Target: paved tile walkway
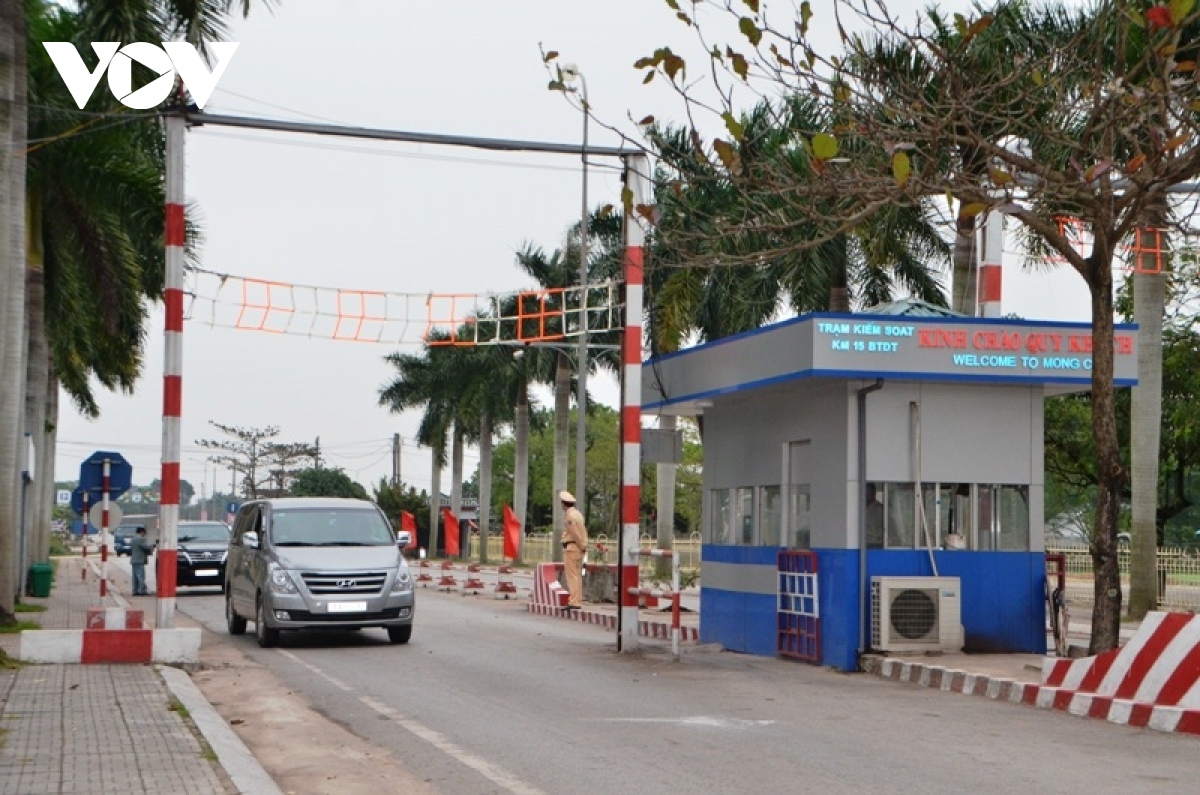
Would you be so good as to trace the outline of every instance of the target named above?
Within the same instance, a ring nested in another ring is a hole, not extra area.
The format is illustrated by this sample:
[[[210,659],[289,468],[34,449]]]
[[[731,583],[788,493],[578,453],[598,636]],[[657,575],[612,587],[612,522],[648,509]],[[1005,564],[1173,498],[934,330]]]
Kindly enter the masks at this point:
[[[170,689],[154,665],[118,665],[26,665],[14,670],[0,670],[0,793],[19,795],[68,794],[107,795],[225,795],[238,792],[185,716],[177,711]],[[25,598],[24,603],[46,605],[45,612],[20,614],[48,629],[83,629],[88,607],[117,606],[116,595],[100,598],[97,576],[89,569],[87,579],[82,578],[83,561],[78,558],[58,558],[55,582],[49,599]],[[18,635],[0,635],[0,647],[14,656],[19,639]]]

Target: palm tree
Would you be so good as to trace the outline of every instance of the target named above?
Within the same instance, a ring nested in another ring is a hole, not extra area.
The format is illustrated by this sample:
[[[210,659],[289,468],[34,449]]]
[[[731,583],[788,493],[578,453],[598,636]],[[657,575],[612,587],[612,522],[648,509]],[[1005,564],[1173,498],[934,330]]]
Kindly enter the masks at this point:
[[[554,348],[554,418],[555,437],[553,465],[552,488],[555,495],[566,488],[570,437],[569,420],[569,406],[571,390],[571,366],[569,354],[564,348]],[[548,255],[541,249],[526,243],[517,253],[517,264],[543,288],[550,289],[569,287],[577,284],[578,269],[560,249]],[[554,498],[552,556],[554,561],[561,560],[560,540],[562,520],[562,505]],[[527,355],[546,356],[541,351],[551,350],[533,347]],[[535,367],[534,371],[539,372],[541,368]]]
[[[19,583],[17,545],[20,511],[21,445],[24,386],[25,279],[24,202],[26,127],[26,86],[24,4],[15,0],[0,0],[0,143],[7,152],[0,160],[0,342],[0,367],[5,375],[0,380],[0,555],[0,622],[12,623]]]
[[[8,562],[0,567],[0,620],[11,616],[17,579],[16,541],[19,523],[18,465],[25,393],[26,359],[24,342],[26,331],[26,206],[27,76],[25,59],[27,50],[25,3],[3,0],[0,6],[0,51],[8,54],[0,65],[0,95],[7,101],[0,102],[0,139],[9,153],[0,172],[5,198],[0,204],[0,297],[1,363],[8,376],[0,382],[0,470],[14,475],[0,480],[0,561]],[[205,43],[221,38],[225,30],[224,20],[234,4],[229,0],[83,0],[77,5],[89,40],[144,41],[184,38],[206,51]],[[34,3],[28,10],[35,18],[44,14],[45,7]],[[37,292],[37,262],[29,279]],[[41,365],[34,361],[34,378],[40,382]],[[242,14],[249,14],[250,0],[241,1]],[[47,271],[46,288],[48,299],[53,290]],[[41,386],[33,383],[34,401]],[[48,215],[44,208],[39,217],[44,223]],[[46,390],[52,389],[52,381],[47,379]],[[41,471],[53,471],[52,463]],[[32,435],[41,440],[41,431]]]
[[[54,410],[60,380],[82,413],[94,417],[98,409],[92,393],[92,379],[106,388],[132,390],[142,363],[145,298],[157,298],[163,282],[163,149],[159,119],[126,113],[117,121],[101,116],[81,117],[44,50],[30,49],[29,76],[30,106],[29,131],[36,142],[29,148],[27,180],[28,253],[26,318],[29,351],[24,419],[34,445],[38,472],[54,472]],[[85,38],[78,13],[37,3],[29,9],[30,36],[37,41],[64,40],[79,42]],[[39,478],[39,499],[29,501],[30,559],[45,559],[49,549],[49,507],[52,503],[53,477]],[[107,108],[116,112],[116,103],[108,100]],[[56,318],[48,328],[43,318]]]

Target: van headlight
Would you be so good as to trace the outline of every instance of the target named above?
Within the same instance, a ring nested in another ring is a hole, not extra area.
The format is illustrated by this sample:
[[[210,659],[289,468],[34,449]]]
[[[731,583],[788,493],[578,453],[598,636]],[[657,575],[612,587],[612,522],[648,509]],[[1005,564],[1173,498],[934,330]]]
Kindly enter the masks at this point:
[[[297,593],[297,589],[289,573],[283,569],[275,568],[271,570],[269,583],[271,592],[281,594],[293,594]]]
[[[393,583],[392,594],[405,592],[411,589],[412,585],[412,579],[409,568],[403,564],[398,570]]]

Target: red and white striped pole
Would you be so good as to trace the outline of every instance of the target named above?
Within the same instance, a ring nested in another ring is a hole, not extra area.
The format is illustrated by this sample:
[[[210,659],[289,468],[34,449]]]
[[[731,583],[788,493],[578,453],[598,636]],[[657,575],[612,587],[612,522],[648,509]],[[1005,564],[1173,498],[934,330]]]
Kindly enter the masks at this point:
[[[1002,213],[992,211],[988,213],[984,229],[983,248],[977,288],[977,315],[984,318],[1000,317],[1002,312],[1002,290],[1004,226],[1005,218]]]
[[[86,559],[89,539],[89,520],[88,513],[89,509],[87,492],[83,491],[81,498],[81,502],[83,507],[82,522],[82,557]],[[84,564],[81,568],[81,579],[86,581],[88,568],[85,559]]]
[[[645,235],[637,219],[637,207],[648,203],[649,187],[649,158],[643,154],[625,156],[625,187],[630,193],[625,209],[624,285],[625,323],[622,340],[621,434],[622,448],[621,463],[619,577],[618,651],[636,651],[638,643],[639,617],[639,595],[630,592],[639,584],[640,482],[640,461],[641,371],[643,328],[643,280]]]
[[[100,536],[101,542],[100,558],[101,562],[100,595],[103,599],[107,594],[107,568],[109,537],[110,486],[111,466],[110,459],[104,458],[102,464],[102,483],[101,532]]]
[[[176,597],[176,572],[180,485],[183,301],[183,268],[185,237],[184,190],[184,165],[185,122],[181,112],[166,114],[165,235],[165,338],[160,515],[156,571],[156,627],[173,629]],[[178,102],[185,101],[181,90]]]

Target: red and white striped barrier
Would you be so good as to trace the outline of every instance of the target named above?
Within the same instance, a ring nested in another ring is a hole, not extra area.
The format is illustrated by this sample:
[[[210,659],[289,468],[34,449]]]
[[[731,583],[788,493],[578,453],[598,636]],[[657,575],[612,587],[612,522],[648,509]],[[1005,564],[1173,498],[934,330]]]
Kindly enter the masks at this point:
[[[648,605],[651,599],[656,607],[658,598],[670,599],[672,606],[672,612],[671,635],[673,656],[679,660],[679,641],[681,624],[680,615],[680,601],[679,586],[680,582],[679,561],[679,555],[675,550],[657,549],[639,549],[639,555],[643,557],[662,558],[669,558],[672,563],[672,582],[670,590],[635,587],[628,588],[629,593],[647,600]]]
[[[534,581],[534,589],[532,595],[532,605],[537,605],[558,610],[566,606],[569,600],[569,592],[563,588],[559,580],[559,573],[562,569],[562,563],[542,563],[537,566]]]
[[[517,589],[512,577],[514,570],[510,565],[501,565],[498,569],[498,576],[494,592],[495,599],[508,599],[510,595],[517,595]]]
[[[432,575],[428,571],[430,564],[428,560],[421,560],[419,567],[419,572],[416,578],[416,582],[421,583],[422,587],[427,587],[427,584],[433,581]]]
[[[593,611],[587,609],[566,611],[552,605],[531,602],[526,607],[531,614],[557,617],[601,627],[610,631],[617,631],[617,618],[615,614]],[[638,619],[637,634],[641,637],[663,640],[671,640],[676,629],[670,624]],[[698,627],[680,627],[678,631],[680,639],[684,642],[699,642]]]
[[[442,574],[437,585],[438,590],[444,590],[448,591],[456,588],[458,584],[454,576],[446,573],[454,569],[452,562],[447,560],[442,562],[441,566]]]
[[[104,608],[89,608],[87,612],[86,628],[90,630],[111,630],[144,629],[144,612],[140,610],[132,610],[121,607],[106,607]]]
[[[468,576],[462,587],[462,595],[467,595],[468,593],[477,594],[487,587],[478,574],[481,570],[481,566],[476,563],[472,563],[467,566]]]
[[[1137,633],[1124,647],[1095,656],[1076,660],[1047,659],[1043,668],[1043,682],[1053,693],[1052,707],[1078,715],[1173,732],[1200,733],[1200,617],[1191,614],[1152,612],[1146,616]]]
[[[201,635],[199,628],[178,628],[150,629],[145,627],[143,611],[117,607],[89,608],[85,630],[30,630],[21,632],[19,657],[23,662],[59,664],[156,663],[198,663]]]
[[[1112,723],[1179,733],[1200,734],[1200,617],[1187,614],[1155,612],[1148,614],[1136,635],[1123,648],[1079,660],[1047,658],[1043,665],[1042,684],[981,675],[897,659],[864,658],[864,670],[873,671],[889,679],[949,691],[1064,711],[1076,716],[1102,719]]]

